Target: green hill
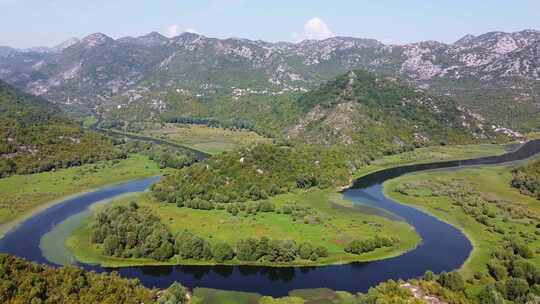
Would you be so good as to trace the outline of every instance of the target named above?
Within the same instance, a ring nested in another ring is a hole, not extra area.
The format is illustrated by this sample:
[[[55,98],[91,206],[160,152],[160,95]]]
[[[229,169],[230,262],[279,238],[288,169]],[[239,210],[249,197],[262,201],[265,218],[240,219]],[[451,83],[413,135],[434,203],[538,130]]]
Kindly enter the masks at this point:
[[[26,94],[0,81],[0,177],[4,177],[15,173],[26,174],[79,165],[105,159],[112,159],[118,157],[119,153],[114,148],[111,141],[92,132],[83,130],[80,126],[64,117],[59,108],[38,97]]]
[[[288,138],[296,138],[309,143],[327,145],[342,144],[372,157],[374,153],[390,154],[422,146],[445,144],[469,143],[498,137],[484,120],[459,107],[454,100],[435,95],[394,78],[379,76],[365,71],[357,70],[343,75],[300,97],[297,103],[302,112],[299,119],[287,131]]]

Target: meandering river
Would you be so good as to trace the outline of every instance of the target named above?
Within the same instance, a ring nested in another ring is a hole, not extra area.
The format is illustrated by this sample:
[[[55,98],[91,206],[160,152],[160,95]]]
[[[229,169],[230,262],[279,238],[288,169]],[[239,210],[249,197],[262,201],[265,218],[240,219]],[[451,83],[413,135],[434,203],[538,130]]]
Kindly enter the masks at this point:
[[[472,245],[461,231],[446,223],[417,209],[396,202],[386,197],[383,192],[383,183],[388,180],[409,173],[427,170],[478,165],[499,164],[526,159],[540,152],[540,140],[534,140],[525,144],[515,151],[503,155],[467,160],[405,166],[383,170],[365,176],[355,181],[354,186],[343,192],[344,197],[354,202],[384,209],[401,217],[413,226],[422,239],[422,243],[415,249],[397,257],[372,262],[316,267],[288,267],[280,268],[249,266],[157,266],[121,268],[117,270],[123,277],[138,278],[145,286],[163,288],[177,281],[188,287],[203,287],[251,292],[275,296],[286,296],[290,290],[310,288],[327,288],[352,292],[363,292],[381,282],[391,279],[405,279],[421,276],[427,269],[435,272],[450,271],[461,267],[471,253]],[[58,224],[75,215],[82,213],[90,206],[98,202],[126,193],[143,191],[158,180],[157,177],[105,188],[69,199],[34,216],[6,234],[0,241],[0,252],[10,253],[36,262],[52,264],[43,255],[40,249],[40,240]],[[100,272],[112,270],[93,265],[79,264],[83,268]]]

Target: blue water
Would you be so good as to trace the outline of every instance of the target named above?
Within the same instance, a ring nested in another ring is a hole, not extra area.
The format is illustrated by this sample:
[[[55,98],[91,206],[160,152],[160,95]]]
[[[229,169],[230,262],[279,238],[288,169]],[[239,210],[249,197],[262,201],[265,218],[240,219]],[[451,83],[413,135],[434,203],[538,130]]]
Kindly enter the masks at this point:
[[[252,292],[275,296],[286,296],[290,290],[310,288],[327,288],[352,292],[364,292],[381,282],[391,279],[407,279],[420,276],[429,269],[435,272],[449,271],[459,268],[466,260],[472,249],[471,243],[459,230],[419,210],[398,203],[384,196],[382,186],[385,181],[407,173],[425,170],[475,165],[496,164],[526,159],[540,152],[540,140],[535,140],[524,145],[516,151],[500,156],[460,161],[455,161],[399,167],[373,173],[357,180],[351,189],[344,191],[344,197],[354,202],[380,208],[395,214],[411,224],[422,238],[422,243],[415,249],[400,256],[379,261],[342,265],[315,267],[285,267],[281,268],[250,266],[157,266],[120,268],[116,270],[124,277],[138,278],[145,286],[163,288],[177,281],[190,288],[201,287]],[[71,216],[81,212],[96,202],[126,193],[144,191],[159,178],[152,178],[109,187],[73,198],[39,213],[8,233],[0,242],[0,252],[10,253],[37,262],[50,264],[42,254],[39,247],[41,237],[48,232],[57,224]],[[99,272],[112,270],[97,266],[82,264],[81,267]]]

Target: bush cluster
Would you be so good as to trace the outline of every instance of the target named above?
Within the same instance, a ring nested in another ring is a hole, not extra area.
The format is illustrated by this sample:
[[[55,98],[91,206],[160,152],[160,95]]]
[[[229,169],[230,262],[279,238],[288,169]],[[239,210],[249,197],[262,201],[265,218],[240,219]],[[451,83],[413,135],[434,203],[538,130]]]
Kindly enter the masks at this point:
[[[393,239],[385,237],[377,236],[371,239],[358,240],[354,240],[345,247],[345,252],[353,254],[361,254],[373,251],[379,248],[387,247],[391,247],[398,241]]]
[[[478,296],[479,301],[483,304],[490,304],[501,303],[505,300],[515,303],[532,303],[540,294],[540,269],[530,260],[535,257],[533,252],[525,243],[512,240],[506,240],[504,244],[492,252],[491,259],[487,265],[488,273],[495,282],[484,287]]]
[[[513,178],[511,183],[513,187],[520,189],[521,192],[527,195],[533,196],[540,200],[540,160],[538,160],[513,170]]]

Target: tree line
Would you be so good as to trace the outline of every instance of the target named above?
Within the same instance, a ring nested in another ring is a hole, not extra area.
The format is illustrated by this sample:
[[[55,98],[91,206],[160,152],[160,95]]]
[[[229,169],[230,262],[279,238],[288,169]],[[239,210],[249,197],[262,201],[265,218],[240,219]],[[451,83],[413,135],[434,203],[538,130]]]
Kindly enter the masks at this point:
[[[184,260],[189,259],[205,261],[213,260],[220,262],[230,261],[236,258],[240,261],[259,262],[288,263],[299,259],[315,261],[320,258],[328,257],[328,250],[321,246],[317,246],[307,243],[298,244],[289,240],[271,240],[267,238],[242,240],[233,246],[224,242],[212,244],[207,240],[188,231],[182,231],[173,236],[166,226],[147,208],[140,207],[134,202],[130,202],[128,206],[119,205],[111,207],[97,213],[91,232],[91,242],[97,244],[103,244],[103,255],[124,258],[149,258],[161,261],[167,261],[176,256]]]
[[[214,128],[221,128],[233,130],[244,130],[255,131],[254,125],[248,122],[244,121],[233,120],[229,121],[223,121],[210,118],[205,118],[183,117],[170,117],[165,119],[165,122],[170,123],[182,124],[203,125]]]

